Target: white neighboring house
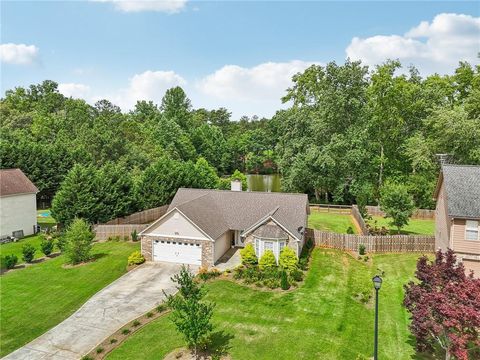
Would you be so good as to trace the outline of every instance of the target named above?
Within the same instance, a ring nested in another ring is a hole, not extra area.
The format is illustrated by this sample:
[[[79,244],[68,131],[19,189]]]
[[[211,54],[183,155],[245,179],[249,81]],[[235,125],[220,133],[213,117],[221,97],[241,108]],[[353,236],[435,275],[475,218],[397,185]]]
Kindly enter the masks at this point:
[[[33,235],[37,224],[36,203],[36,195],[39,190],[27,177],[20,169],[4,169],[0,171],[0,238],[13,235],[18,238],[20,231],[23,231],[23,236]]]

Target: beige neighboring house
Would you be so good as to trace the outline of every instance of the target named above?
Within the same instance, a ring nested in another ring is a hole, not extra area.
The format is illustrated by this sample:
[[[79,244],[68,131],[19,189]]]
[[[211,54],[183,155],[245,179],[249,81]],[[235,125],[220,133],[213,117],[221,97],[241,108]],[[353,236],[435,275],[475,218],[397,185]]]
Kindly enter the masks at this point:
[[[436,247],[445,250],[449,247],[456,252],[458,260],[462,261],[467,271],[473,270],[476,277],[480,277],[480,166],[450,165],[442,165],[442,170],[439,177],[435,193],[436,205],[436,231],[435,235],[436,243]]]
[[[4,238],[8,236],[20,237],[34,234],[37,223],[36,204],[36,194],[39,192],[37,188],[20,169],[4,169],[0,171],[0,238]]]
[[[280,252],[284,247],[291,247],[299,256],[304,244],[304,237],[309,210],[307,194],[270,193],[264,192],[243,192],[237,182],[232,182],[232,191],[182,188],[178,190],[168,209],[167,213],[140,233],[142,253],[148,261],[163,261],[212,267],[232,247],[243,247],[248,243],[252,243],[259,258],[267,250],[272,250],[278,260]]]

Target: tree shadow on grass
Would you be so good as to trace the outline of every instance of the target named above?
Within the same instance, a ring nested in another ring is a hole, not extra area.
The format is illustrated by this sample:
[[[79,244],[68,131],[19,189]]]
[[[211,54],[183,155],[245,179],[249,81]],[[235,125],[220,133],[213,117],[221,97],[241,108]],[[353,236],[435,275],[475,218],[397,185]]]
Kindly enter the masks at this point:
[[[235,336],[222,330],[218,331],[212,333],[209,337],[207,345],[210,353],[222,356],[227,355],[231,349],[230,342]]]
[[[96,253],[92,255],[92,259],[89,261],[96,261],[108,255],[107,253]]]

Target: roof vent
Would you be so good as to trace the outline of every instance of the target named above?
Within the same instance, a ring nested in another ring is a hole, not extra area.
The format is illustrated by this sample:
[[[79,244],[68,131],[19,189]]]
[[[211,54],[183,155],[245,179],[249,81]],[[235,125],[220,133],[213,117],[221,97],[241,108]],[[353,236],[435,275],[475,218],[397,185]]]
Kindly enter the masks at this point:
[[[231,181],[231,191],[242,191],[242,182],[240,180],[236,179]]]

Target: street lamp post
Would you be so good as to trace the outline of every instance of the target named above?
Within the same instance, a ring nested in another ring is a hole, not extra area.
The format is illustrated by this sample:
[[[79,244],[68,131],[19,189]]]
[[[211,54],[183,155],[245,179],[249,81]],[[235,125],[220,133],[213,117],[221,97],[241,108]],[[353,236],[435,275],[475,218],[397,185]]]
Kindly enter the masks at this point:
[[[382,283],[382,279],[380,276],[376,275],[372,280],[374,285],[376,295],[375,298],[375,320],[374,341],[374,360],[378,360],[378,293],[381,287]]]

